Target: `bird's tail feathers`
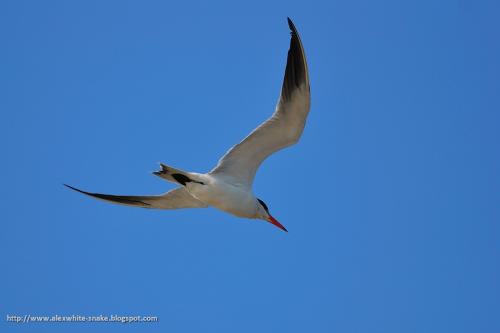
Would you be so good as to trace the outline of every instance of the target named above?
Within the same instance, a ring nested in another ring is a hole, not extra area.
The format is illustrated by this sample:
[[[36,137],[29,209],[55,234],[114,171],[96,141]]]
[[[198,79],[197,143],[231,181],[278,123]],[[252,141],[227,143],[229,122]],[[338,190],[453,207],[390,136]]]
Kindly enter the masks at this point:
[[[183,171],[166,165],[162,163],[160,164],[161,169],[152,173],[168,181],[185,186],[189,182],[203,183],[198,181],[193,180],[189,172]]]

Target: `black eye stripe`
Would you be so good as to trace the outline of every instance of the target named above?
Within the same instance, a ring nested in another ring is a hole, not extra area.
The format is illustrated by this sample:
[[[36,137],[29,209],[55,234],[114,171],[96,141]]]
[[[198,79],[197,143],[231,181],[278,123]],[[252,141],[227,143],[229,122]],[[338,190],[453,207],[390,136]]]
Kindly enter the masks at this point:
[[[262,206],[263,206],[267,213],[268,212],[269,212],[267,205],[260,199],[257,198],[257,199]]]

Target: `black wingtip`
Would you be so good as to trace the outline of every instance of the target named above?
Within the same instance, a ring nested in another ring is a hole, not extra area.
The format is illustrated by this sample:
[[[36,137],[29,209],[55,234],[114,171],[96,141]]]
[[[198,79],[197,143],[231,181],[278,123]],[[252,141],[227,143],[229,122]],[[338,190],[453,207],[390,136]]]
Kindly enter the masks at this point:
[[[95,193],[87,192],[71,186],[66,184],[62,184],[65,186],[75,191],[91,197],[122,204],[139,206],[137,205],[147,206],[151,206],[149,203],[136,199],[140,197],[132,196],[126,196],[114,195]]]
[[[65,185],[66,187],[79,192],[84,192],[80,190],[67,184],[63,183],[64,187]]]
[[[281,95],[282,100],[287,100],[291,98],[293,91],[305,85],[306,89],[309,89],[308,72],[303,47],[297,30],[291,19],[287,16],[288,23],[291,31],[290,46],[288,52],[287,61]]]
[[[290,29],[292,33],[293,34],[297,34],[297,30],[294,24],[290,18],[291,17],[287,17],[287,21]]]
[[[94,193],[90,193],[79,189],[74,187],[67,184],[62,184],[65,186],[75,191],[86,195],[93,196],[95,197],[95,194]]]

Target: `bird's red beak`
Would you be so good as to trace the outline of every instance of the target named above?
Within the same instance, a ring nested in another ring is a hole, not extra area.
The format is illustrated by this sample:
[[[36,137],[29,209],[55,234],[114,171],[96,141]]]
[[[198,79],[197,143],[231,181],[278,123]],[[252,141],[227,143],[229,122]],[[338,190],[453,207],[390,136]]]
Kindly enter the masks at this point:
[[[286,228],[281,224],[273,217],[269,214],[268,222],[269,222],[276,226],[282,230],[286,232],[288,232]]]

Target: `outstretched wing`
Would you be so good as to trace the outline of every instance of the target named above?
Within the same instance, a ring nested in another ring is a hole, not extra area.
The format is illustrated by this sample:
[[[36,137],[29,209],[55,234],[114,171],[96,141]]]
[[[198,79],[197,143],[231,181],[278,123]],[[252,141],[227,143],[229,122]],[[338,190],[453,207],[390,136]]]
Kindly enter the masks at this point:
[[[219,160],[218,165],[209,173],[228,178],[235,183],[251,186],[253,179],[260,164],[270,155],[279,150],[296,143],[302,134],[310,107],[310,88],[308,72],[305,54],[299,35],[292,21],[288,17],[288,22],[291,32],[291,39],[284,79],[280,97],[274,114],[252,132],[242,141],[233,147]]]
[[[183,187],[174,189],[162,195],[150,196],[125,196],[94,193],[87,192],[65,184],[64,185],[73,190],[92,197],[117,204],[132,206],[147,208],[166,209],[193,208],[204,208],[209,206],[204,203],[191,196]]]

